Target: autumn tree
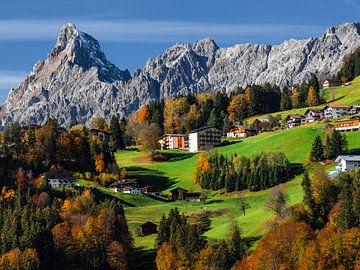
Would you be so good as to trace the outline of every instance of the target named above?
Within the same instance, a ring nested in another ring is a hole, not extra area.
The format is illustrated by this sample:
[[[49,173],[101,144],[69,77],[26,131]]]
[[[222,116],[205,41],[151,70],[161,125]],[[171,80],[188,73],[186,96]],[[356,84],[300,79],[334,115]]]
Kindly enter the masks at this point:
[[[316,106],[320,104],[320,100],[319,93],[315,90],[314,86],[310,86],[307,97],[306,104],[309,106]]]
[[[95,117],[91,120],[90,124],[90,128],[94,129],[103,130],[107,130],[107,124],[104,118],[102,117]]]
[[[243,120],[247,115],[247,106],[248,106],[246,98],[243,94],[242,94],[235,96],[230,102],[228,109],[229,117],[230,121],[237,122],[242,122]]]
[[[149,108],[145,105],[143,105],[139,110],[137,113],[137,120],[139,124],[141,124],[148,120],[150,116]]]
[[[138,141],[141,146],[143,151],[150,153],[150,157],[153,161],[155,159],[157,150],[159,149],[159,145],[158,141],[161,134],[161,131],[159,126],[155,123],[147,124],[149,123],[144,123],[138,132],[138,138],[137,136]]]

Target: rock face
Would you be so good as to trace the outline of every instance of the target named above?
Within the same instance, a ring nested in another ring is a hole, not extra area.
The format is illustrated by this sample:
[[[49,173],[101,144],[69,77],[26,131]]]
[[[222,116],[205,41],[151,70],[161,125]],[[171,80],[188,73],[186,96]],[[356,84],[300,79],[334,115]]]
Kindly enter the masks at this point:
[[[236,87],[254,83],[259,84],[267,82],[272,84],[287,85],[299,83],[308,78],[312,73],[323,79],[339,70],[345,57],[360,46],[360,23],[348,23],[327,29],[321,37],[302,40],[290,40],[278,45],[242,44],[227,48],[219,48],[213,40],[208,38],[198,41],[193,44],[178,44],[168,49],[161,55],[153,59],[149,59],[142,70],[137,70],[132,77],[127,70],[122,71],[109,61],[101,50],[98,42],[88,34],[78,31],[73,24],[67,24],[62,27],[56,44],[46,60],[36,63],[31,73],[17,88],[10,91],[7,101],[0,109],[0,115],[3,124],[9,121],[17,121],[23,125],[31,123],[43,124],[49,117],[58,119],[59,123],[66,127],[75,122],[88,123],[94,116],[102,116],[109,119],[113,113],[119,116],[127,115],[149,101],[172,97],[183,94],[210,91],[230,91]]]

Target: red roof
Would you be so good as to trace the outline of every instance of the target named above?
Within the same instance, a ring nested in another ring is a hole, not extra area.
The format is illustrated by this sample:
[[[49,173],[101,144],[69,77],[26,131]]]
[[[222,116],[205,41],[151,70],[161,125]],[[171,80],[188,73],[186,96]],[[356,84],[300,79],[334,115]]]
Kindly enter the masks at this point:
[[[328,108],[329,106],[329,108],[342,109],[349,109],[350,107],[351,106],[347,106],[333,105],[327,105],[324,109]]]

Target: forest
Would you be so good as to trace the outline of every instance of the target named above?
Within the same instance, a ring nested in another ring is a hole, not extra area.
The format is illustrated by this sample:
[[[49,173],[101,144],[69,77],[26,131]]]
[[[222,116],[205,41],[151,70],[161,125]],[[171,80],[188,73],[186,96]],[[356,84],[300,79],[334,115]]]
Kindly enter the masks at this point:
[[[219,154],[215,151],[212,151],[204,153],[200,153],[194,167],[194,173],[195,181],[204,189],[218,190],[225,188],[226,192],[238,191],[248,189],[251,191],[255,191],[265,189],[287,181],[289,179],[294,175],[294,171],[285,155],[279,152],[274,152],[262,153],[249,158],[242,156],[235,155],[228,157]]]

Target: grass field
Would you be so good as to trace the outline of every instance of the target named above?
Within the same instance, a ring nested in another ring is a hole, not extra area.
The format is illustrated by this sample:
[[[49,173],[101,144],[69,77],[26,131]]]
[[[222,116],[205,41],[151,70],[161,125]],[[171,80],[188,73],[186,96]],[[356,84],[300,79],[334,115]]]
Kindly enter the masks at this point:
[[[245,237],[256,239],[265,233],[267,220],[268,222],[272,215],[264,210],[263,205],[270,190],[255,192],[243,191],[242,193],[249,202],[251,207],[243,217],[237,206],[236,199],[239,194],[234,193],[226,195],[214,193],[211,199],[206,204],[179,202],[160,202],[154,201],[138,207],[126,207],[125,209],[130,228],[134,228],[143,222],[150,221],[157,223],[163,213],[167,213],[172,207],[178,207],[180,211],[189,215],[198,211],[210,210],[220,212],[218,216],[212,218],[212,227],[206,234],[210,241],[215,242],[226,237],[227,232],[232,221],[237,221]],[[165,155],[169,157],[169,161],[151,163],[142,158],[144,153],[132,151],[119,151],[116,155],[116,159],[120,166],[128,168],[129,176],[138,178],[143,183],[156,184],[163,187],[166,191],[178,186],[194,191],[200,190],[199,186],[195,184],[193,180],[192,169],[196,160],[197,156],[183,151],[165,151]],[[265,151],[283,151],[292,163],[305,163],[313,141],[316,135],[325,136],[324,124],[314,124],[281,131],[265,133],[218,148],[217,151],[225,155],[237,154],[249,156]],[[302,176],[298,176],[284,185],[286,192],[289,197],[291,206],[302,201],[301,180]],[[358,152],[360,148],[360,132],[350,132],[346,134],[349,144],[349,149]],[[155,236],[135,237],[135,244],[149,249],[153,247]]]
[[[214,213],[210,230],[205,233],[210,242],[214,243],[227,237],[231,222],[236,221],[240,226],[243,236],[255,240],[261,237],[268,228],[267,224],[272,218],[271,214],[265,211],[263,207],[269,190],[254,192],[244,191],[240,192],[248,201],[251,208],[247,210],[245,217],[240,212],[236,203],[239,193],[223,194],[215,191],[206,203],[192,203],[179,201],[173,202],[158,200],[142,195],[135,195],[115,193],[94,183],[80,179],[79,184],[96,188],[98,195],[121,200],[123,203],[130,230],[147,221],[158,223],[163,213],[167,214],[172,207],[178,207],[180,211],[188,215],[202,211],[210,211]],[[168,160],[163,162],[150,162],[141,152],[125,150],[116,152],[116,160],[119,166],[127,168],[127,177],[135,177],[143,184],[154,184],[163,188],[166,195],[174,187],[182,187],[190,191],[200,191],[200,187],[193,181],[193,169],[197,156],[184,151],[164,151],[163,154]],[[263,151],[282,151],[292,163],[298,163],[305,164],[313,141],[316,135],[325,136],[324,123],[313,123],[291,129],[265,133],[240,141],[232,140],[229,145],[216,148],[219,153],[226,155],[236,154],[250,156],[257,154]],[[356,78],[350,86],[333,88],[325,90],[324,94],[328,101],[330,96],[334,96],[335,101],[330,103],[342,105],[360,104],[360,78]],[[283,185],[289,197],[290,205],[300,203],[302,199],[301,174]],[[156,234],[144,237],[134,237],[135,247],[147,250],[153,250]],[[349,144],[349,150],[353,153],[360,153],[360,131],[345,133]],[[303,113],[307,108],[303,108],[280,113],[284,116],[290,113]]]

